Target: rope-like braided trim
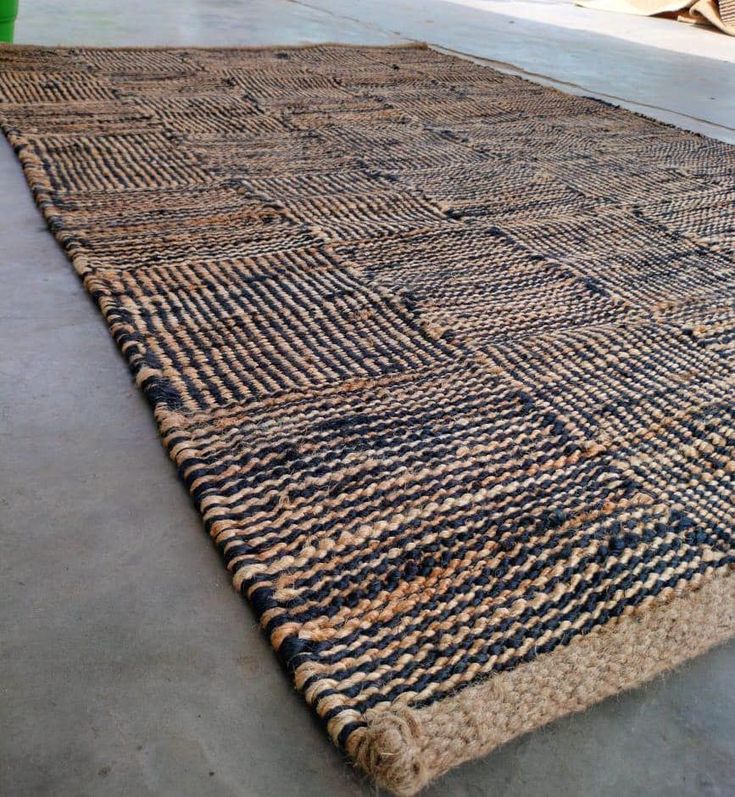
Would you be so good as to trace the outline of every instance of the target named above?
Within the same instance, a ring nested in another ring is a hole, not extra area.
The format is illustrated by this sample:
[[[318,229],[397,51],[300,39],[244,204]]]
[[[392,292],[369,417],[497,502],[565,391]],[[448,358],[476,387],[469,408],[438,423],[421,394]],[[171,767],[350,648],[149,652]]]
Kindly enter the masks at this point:
[[[420,710],[393,706],[384,710],[376,709],[366,714],[367,726],[354,731],[347,742],[348,752],[376,782],[400,797],[409,797],[450,768],[485,754],[513,738],[567,714],[578,712],[609,696],[641,684],[735,635],[735,577],[719,575],[709,579],[703,577],[698,590],[672,591],[655,599],[656,606],[641,605],[632,613],[534,661],[498,675]]]

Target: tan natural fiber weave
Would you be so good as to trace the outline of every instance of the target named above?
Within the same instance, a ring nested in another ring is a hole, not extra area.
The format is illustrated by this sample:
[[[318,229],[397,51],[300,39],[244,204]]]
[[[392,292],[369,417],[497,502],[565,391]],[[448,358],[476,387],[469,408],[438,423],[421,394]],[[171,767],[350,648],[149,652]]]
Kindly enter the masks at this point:
[[[735,629],[732,571],[735,518],[735,149],[587,99],[565,95],[425,48],[352,48],[326,45],[293,49],[82,49],[0,48],[0,124],[20,159],[39,208],[101,311],[156,416],[161,435],[240,591],[249,600],[281,661],[338,746],[381,784],[409,796],[435,776],[532,728],[638,684],[727,638]]]
[[[398,794],[411,794],[438,775],[463,762],[479,757],[517,736],[530,731],[562,715],[580,711],[609,696],[641,684],[662,672],[708,650],[716,639],[726,640],[735,625],[735,582],[732,578],[713,580],[683,599],[657,605],[634,619],[601,627],[550,655],[498,675],[419,711],[405,706],[371,715],[367,733],[356,739],[351,754],[385,786]]]

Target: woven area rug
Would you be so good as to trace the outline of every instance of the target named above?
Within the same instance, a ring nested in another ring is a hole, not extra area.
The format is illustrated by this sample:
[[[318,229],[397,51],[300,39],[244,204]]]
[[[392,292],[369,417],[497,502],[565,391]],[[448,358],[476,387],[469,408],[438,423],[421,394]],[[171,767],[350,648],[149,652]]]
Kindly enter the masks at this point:
[[[445,770],[555,718],[641,682],[727,638],[735,628],[732,572],[735,480],[735,148],[585,98],[573,97],[425,48],[353,48],[327,45],[294,49],[0,49],[0,121],[22,164],[37,204],[101,311],[158,420],[161,435],[240,591],[249,600],[280,659],[336,744],[382,785],[408,795]]]

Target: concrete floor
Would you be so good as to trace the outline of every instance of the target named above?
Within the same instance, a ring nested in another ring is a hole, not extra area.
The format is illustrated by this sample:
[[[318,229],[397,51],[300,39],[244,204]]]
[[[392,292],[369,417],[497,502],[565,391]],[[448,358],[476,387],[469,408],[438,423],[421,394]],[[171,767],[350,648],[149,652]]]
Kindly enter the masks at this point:
[[[157,437],[148,408],[132,384],[101,319],[35,210],[10,148],[0,143],[0,496],[2,600],[0,604],[0,795],[265,795],[355,795],[371,793],[334,751],[277,666],[248,609],[235,595]],[[509,5],[506,17],[480,7],[484,0],[413,2],[361,3],[210,0],[65,1],[66,15],[59,17],[57,2],[22,2],[17,40],[42,43],[254,43],[332,40],[377,43],[417,37],[513,65],[542,79],[653,106],[649,113],[672,114],[722,138],[732,137],[735,79],[723,45],[701,46],[707,57],[688,53],[718,34],[688,29],[686,47],[661,35],[667,22],[646,19],[642,32],[622,35],[623,22],[611,22],[612,35],[579,31],[579,17],[566,6],[563,25],[545,24],[540,3],[530,20]],[[427,795],[585,796],[728,795],[735,793],[735,644],[730,644],[637,692],[625,695],[510,744],[485,759],[458,769]],[[548,20],[560,21],[560,3],[550,3]],[[645,87],[631,70],[631,63],[654,82]],[[719,102],[703,102],[710,90]],[[692,79],[681,79],[688,64]]]

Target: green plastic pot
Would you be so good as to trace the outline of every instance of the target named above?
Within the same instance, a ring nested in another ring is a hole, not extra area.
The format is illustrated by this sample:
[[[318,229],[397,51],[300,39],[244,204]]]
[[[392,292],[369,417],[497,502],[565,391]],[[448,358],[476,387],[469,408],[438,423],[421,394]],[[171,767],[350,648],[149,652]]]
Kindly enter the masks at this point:
[[[14,26],[18,11],[18,0],[0,0],[0,42],[13,42]]]

